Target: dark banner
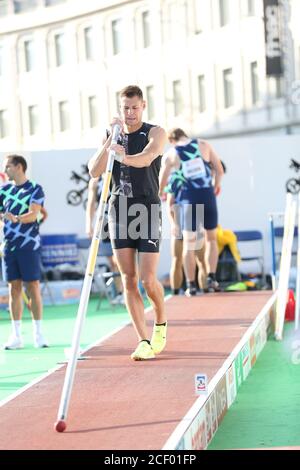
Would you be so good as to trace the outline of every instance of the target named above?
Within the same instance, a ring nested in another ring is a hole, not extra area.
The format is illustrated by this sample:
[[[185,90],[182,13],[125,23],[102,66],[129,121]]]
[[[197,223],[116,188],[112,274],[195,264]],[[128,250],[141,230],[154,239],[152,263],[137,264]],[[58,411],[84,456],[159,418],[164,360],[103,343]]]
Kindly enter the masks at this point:
[[[266,72],[267,76],[281,76],[283,73],[283,61],[282,48],[280,28],[280,6],[279,4],[280,0],[264,0],[264,13],[265,35],[266,57]]]

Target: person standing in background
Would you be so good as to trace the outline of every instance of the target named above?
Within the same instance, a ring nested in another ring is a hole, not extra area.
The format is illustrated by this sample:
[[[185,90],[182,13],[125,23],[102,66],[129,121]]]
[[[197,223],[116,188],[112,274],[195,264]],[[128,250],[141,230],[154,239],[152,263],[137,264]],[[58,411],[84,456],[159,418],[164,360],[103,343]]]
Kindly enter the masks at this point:
[[[208,142],[198,139],[190,139],[181,128],[173,128],[168,134],[169,141],[172,146],[164,156],[160,179],[160,194],[162,194],[170,176],[169,192],[174,195],[175,205],[174,210],[179,210],[178,217],[181,222],[183,238],[183,262],[187,285],[186,296],[192,296],[197,294],[195,281],[196,263],[195,252],[203,246],[203,229],[205,229],[205,249],[207,272],[206,291],[211,292],[219,291],[219,286],[216,280],[216,272],[218,260],[218,250],[216,232],[218,218],[216,196],[220,191],[220,184],[223,173],[221,161]],[[204,209],[203,220],[199,220],[202,206]]]
[[[12,333],[7,342],[3,347],[8,350],[23,348],[23,342],[21,328],[21,322],[23,310],[23,303],[22,294],[23,282],[26,283],[31,302],[31,309],[33,320],[34,346],[38,348],[48,347],[48,343],[42,332],[42,312],[43,308],[40,287],[41,266],[40,253],[40,241],[38,217],[44,203],[44,193],[42,187],[34,182],[29,180],[26,175],[27,163],[24,157],[19,155],[8,155],[4,161],[4,169],[9,181],[0,188],[0,207],[1,219],[4,223],[4,246],[2,262],[2,267],[4,280],[8,282],[9,288],[9,306],[12,323]]]

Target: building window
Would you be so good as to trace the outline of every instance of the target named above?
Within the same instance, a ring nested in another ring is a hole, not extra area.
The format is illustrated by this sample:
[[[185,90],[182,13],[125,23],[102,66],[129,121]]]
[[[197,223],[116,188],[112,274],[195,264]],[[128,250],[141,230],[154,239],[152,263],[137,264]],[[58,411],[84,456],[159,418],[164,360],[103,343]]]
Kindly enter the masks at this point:
[[[36,133],[37,135],[39,122],[38,117],[38,107],[35,105],[28,107],[28,111],[29,127],[29,134],[31,135],[35,135]]]
[[[154,98],[154,86],[147,86],[146,89],[147,108],[148,112],[148,118],[149,120],[153,119],[155,115]]]
[[[205,111],[206,109],[205,87],[205,77],[204,75],[200,75],[199,77],[198,75],[198,84],[199,102],[199,112],[201,113]]]
[[[234,103],[233,82],[233,75],[231,67],[230,69],[225,69],[223,72],[223,79],[224,99],[224,107],[227,108],[231,107]]]
[[[0,78],[3,74],[4,70],[4,48],[1,44],[0,46]]]
[[[57,33],[59,34],[55,34],[54,38],[55,50],[55,61],[57,68],[65,63],[65,38],[63,33]]]
[[[151,39],[150,20],[150,15],[149,11],[144,11],[142,14],[142,18],[143,36],[143,47],[146,48],[150,46],[151,44]]]
[[[8,14],[9,12],[9,0],[0,0],[0,16],[4,16]]]
[[[194,0],[194,12],[193,10],[194,16],[194,30],[195,34],[199,34],[202,33],[203,29],[203,23],[204,25],[203,16],[203,1],[201,0]]]
[[[276,98],[280,98],[283,97],[284,93],[283,91],[284,85],[283,78],[279,76],[278,77],[274,77],[275,83],[275,94]]]
[[[179,9],[176,1],[168,4],[167,16],[167,20],[166,21],[168,25],[168,35],[170,40],[175,38],[178,37],[180,26],[181,24],[182,26],[182,18],[179,17]]]
[[[47,6],[51,6],[66,2],[66,0],[45,0],[45,4],[46,8]]]
[[[61,133],[70,129],[70,120],[69,105],[68,101],[63,101],[59,102],[59,129]]]
[[[96,127],[98,124],[98,116],[97,101],[97,97],[95,96],[89,96],[88,99],[89,119],[89,127],[92,128]]]
[[[14,7],[14,12],[17,13],[21,13],[35,9],[38,5],[38,0],[15,0],[13,1]]]
[[[253,62],[250,64],[251,78],[251,90],[252,100],[252,104],[255,105],[259,99],[259,94],[258,75],[258,66],[257,62]]]
[[[120,101],[120,93],[118,90],[115,94],[116,109],[118,112],[121,108]]]
[[[284,95],[284,78],[280,76],[270,76],[269,78],[268,76],[268,81],[269,97],[272,99],[279,99],[283,97]]]
[[[250,16],[254,16],[255,14],[255,0],[246,0],[247,2],[247,15]]]
[[[220,22],[220,26],[222,27],[229,23],[229,5],[228,0],[219,0],[219,4]]]
[[[25,71],[28,72],[32,71],[34,68],[34,41],[30,39],[31,40],[25,40],[24,43],[24,47],[25,65]]]
[[[8,136],[9,132],[8,123],[8,114],[7,110],[0,110],[0,138],[2,139]]]
[[[173,94],[174,110],[174,114],[175,116],[179,116],[183,111],[183,104],[182,89],[182,85],[180,80],[177,80],[173,82]]]
[[[84,29],[84,39],[85,55],[85,59],[88,60],[93,60],[94,56],[93,43],[93,28],[91,27],[87,27],[85,28]]]
[[[112,32],[113,50],[113,54],[116,55],[120,53],[122,49],[122,32],[123,26],[121,18],[116,20],[112,21]]]

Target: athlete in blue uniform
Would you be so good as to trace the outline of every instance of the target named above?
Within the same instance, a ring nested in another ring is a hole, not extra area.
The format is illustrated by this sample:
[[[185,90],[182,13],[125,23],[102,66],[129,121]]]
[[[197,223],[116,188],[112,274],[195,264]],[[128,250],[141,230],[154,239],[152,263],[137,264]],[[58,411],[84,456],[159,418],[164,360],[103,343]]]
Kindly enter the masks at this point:
[[[44,193],[42,187],[34,182],[28,180],[26,175],[27,165],[25,158],[18,155],[10,155],[5,158],[4,164],[6,173],[10,182],[0,187],[0,209],[1,217],[4,222],[4,248],[2,261],[3,275],[9,286],[9,303],[13,332],[8,341],[4,346],[5,349],[18,349],[23,347],[21,332],[21,321],[23,308],[22,293],[22,282],[26,283],[31,302],[31,307],[33,319],[34,337],[34,347],[47,347],[48,345],[41,331],[42,303],[40,288],[40,241],[38,217],[44,202]]]
[[[111,145],[111,137],[105,136],[102,147],[96,153],[89,163],[91,177],[98,177],[105,171],[107,162],[108,152],[110,148],[115,151],[118,157],[113,168],[109,213],[110,236],[123,282],[126,306],[132,318],[139,342],[138,346],[131,356],[132,360],[144,360],[153,358],[164,349],[166,342],[166,318],[164,308],[163,287],[157,279],[156,273],[159,259],[160,229],[160,200],[158,196],[160,162],[166,140],[166,132],[161,127],[142,122],[142,117],[145,107],[145,103],[141,89],[136,86],[129,86],[120,91],[120,112],[121,118],[115,118],[112,124],[121,125],[122,133],[117,144]],[[138,282],[139,276],[153,306],[155,315],[155,323],[151,340],[149,342],[145,319],[143,301],[138,288]],[[138,265],[135,259],[138,253]]]
[[[198,139],[189,139],[182,129],[177,128],[170,131],[168,136],[172,147],[164,156],[160,178],[160,192],[162,193],[170,177],[167,191],[173,195],[176,205],[174,209],[178,213],[183,237],[183,262],[187,285],[186,295],[190,296],[196,294],[195,277],[196,265],[195,252],[201,248],[201,240],[203,236],[203,227],[205,231],[206,242],[207,286],[207,291],[219,291],[219,286],[215,279],[218,257],[218,251],[216,233],[218,221],[217,213],[216,196],[220,190],[220,183],[223,172],[222,164],[210,145],[206,142]]]

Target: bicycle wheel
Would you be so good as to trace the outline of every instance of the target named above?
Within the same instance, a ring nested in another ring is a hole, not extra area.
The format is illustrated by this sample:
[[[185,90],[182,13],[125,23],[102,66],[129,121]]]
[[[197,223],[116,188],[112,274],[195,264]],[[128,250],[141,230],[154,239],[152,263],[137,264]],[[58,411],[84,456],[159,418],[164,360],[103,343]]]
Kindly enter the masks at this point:
[[[78,192],[76,190],[72,190],[68,192],[66,198],[67,196],[67,200],[68,204],[76,206],[79,205],[82,201],[82,195]]]
[[[292,194],[297,194],[300,190],[300,180],[299,180],[295,178],[290,178],[286,183],[286,190]]]

